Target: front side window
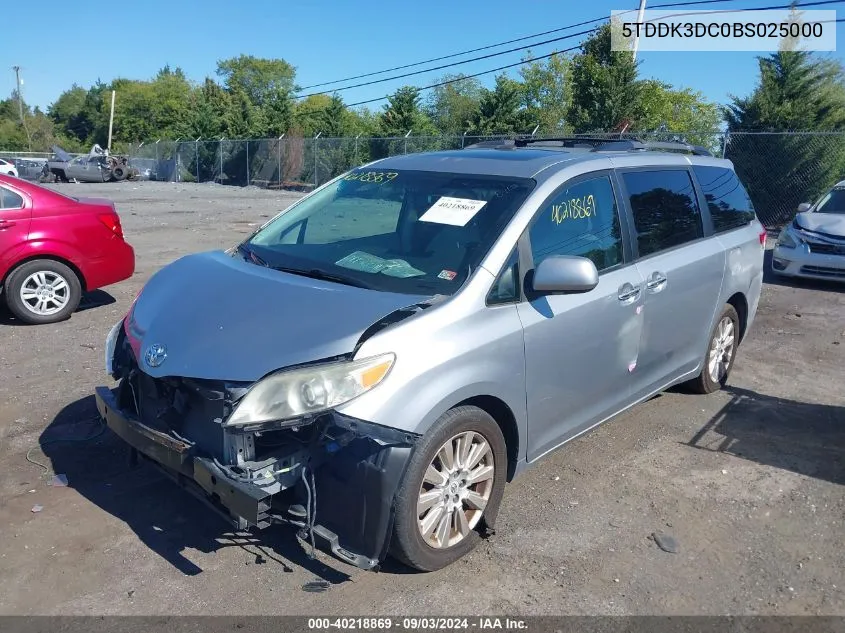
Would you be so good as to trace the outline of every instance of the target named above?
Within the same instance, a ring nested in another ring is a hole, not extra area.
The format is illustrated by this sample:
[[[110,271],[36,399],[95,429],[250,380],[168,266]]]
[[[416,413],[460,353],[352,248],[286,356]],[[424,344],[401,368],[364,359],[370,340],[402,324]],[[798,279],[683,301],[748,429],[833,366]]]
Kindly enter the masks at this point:
[[[570,255],[586,257],[592,260],[600,272],[622,262],[622,236],[617,206],[610,178],[605,175],[577,182],[564,187],[546,201],[537,216],[529,232],[535,268],[545,258],[554,255]]]
[[[18,209],[23,207],[23,198],[18,194],[0,186],[0,209]]]
[[[320,273],[373,289],[411,294],[453,294],[478,265],[535,185],[534,180],[482,175],[362,168],[348,174],[302,201],[272,221],[247,240],[243,246],[256,255],[251,260],[275,268],[316,276]]]
[[[703,236],[703,229],[695,192],[689,173],[685,170],[626,171],[622,176],[628,194],[636,231],[639,256],[644,257],[648,255],[693,241]]]
[[[822,213],[841,214],[845,214],[845,188],[837,187],[827,193],[819,202],[816,206],[815,212]]]
[[[734,171],[726,168],[705,166],[693,166],[693,170],[706,199],[713,223],[714,231],[718,233],[726,231],[746,225],[755,218],[755,211],[749,196]]]

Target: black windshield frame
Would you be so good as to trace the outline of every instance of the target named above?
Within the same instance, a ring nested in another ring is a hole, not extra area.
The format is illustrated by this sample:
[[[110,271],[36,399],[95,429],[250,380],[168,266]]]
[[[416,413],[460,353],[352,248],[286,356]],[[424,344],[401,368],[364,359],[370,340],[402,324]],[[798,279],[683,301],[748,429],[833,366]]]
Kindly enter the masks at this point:
[[[260,228],[242,243],[268,267],[299,271],[307,276],[309,271],[318,271],[373,290],[416,295],[451,295],[458,291],[478,266],[536,186],[536,181],[529,178],[433,171],[380,169],[372,166],[351,171],[306,197]],[[445,204],[443,197],[455,198],[465,203],[485,203],[477,210],[464,211],[472,216],[463,225],[421,220],[432,207]]]

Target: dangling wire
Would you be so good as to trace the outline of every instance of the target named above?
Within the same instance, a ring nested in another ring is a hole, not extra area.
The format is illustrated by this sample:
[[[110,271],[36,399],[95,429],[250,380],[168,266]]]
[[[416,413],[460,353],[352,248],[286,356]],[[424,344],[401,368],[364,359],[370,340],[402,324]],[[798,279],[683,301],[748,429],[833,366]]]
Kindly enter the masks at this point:
[[[313,529],[314,521],[314,516],[316,513],[316,494],[314,495],[314,511],[312,514],[312,487],[309,483],[308,479],[306,475],[307,466],[303,466],[301,473],[301,478],[306,489],[307,494],[306,515],[306,524],[309,535],[311,550],[309,556],[312,560],[316,557],[315,554],[316,549]],[[311,481],[313,484],[313,473],[311,473]],[[316,493],[316,488],[315,486],[314,491]]]

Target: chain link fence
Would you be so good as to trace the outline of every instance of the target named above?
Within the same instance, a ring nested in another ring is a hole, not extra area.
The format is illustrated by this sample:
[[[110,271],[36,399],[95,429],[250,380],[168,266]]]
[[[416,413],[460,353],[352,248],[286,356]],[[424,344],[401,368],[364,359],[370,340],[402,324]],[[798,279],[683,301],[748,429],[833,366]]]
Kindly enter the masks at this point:
[[[370,137],[316,138],[284,137],[272,139],[163,140],[129,146],[130,165],[138,169],[143,179],[177,182],[214,182],[227,185],[309,191],[354,167],[377,159],[404,154],[462,148],[482,141],[513,138],[507,135],[491,136],[410,136],[403,137]],[[754,202],[759,218],[771,229],[793,218],[799,203],[814,201],[832,184],[845,177],[845,132],[697,132],[677,133],[665,131],[631,134],[599,132],[582,135],[610,139],[637,138],[647,141],[682,141],[706,147],[711,153],[731,160]],[[1,157],[49,157],[44,154],[0,151]]]
[[[840,180],[845,179],[845,132],[759,133],[733,132],[727,135],[724,156],[732,161],[754,204],[759,218],[768,228],[776,228],[790,221],[794,216],[800,203],[816,201],[824,191]]]

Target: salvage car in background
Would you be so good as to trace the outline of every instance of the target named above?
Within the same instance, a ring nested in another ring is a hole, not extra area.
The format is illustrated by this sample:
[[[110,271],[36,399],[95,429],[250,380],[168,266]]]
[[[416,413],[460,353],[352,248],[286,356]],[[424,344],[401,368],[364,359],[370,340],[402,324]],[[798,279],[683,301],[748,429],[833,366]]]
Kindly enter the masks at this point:
[[[119,181],[136,178],[138,171],[132,168],[127,157],[110,155],[98,145],[94,145],[88,155],[73,157],[59,147],[53,145],[54,157],[48,161],[44,169],[44,180],[66,182],[72,181],[83,182],[102,182]]]
[[[36,324],[51,323],[66,319],[75,311],[84,292],[122,281],[134,274],[134,250],[124,239],[120,219],[111,200],[72,198],[33,183],[0,175],[0,295],[14,315],[25,323]]]
[[[687,146],[669,146],[695,155],[677,155],[634,142],[597,140],[592,150],[580,139],[526,140],[460,150],[390,157],[340,176],[298,201],[233,249],[185,256],[154,274],[106,339],[106,371],[119,385],[96,388],[97,409],[117,436],[231,520],[238,529],[282,523],[301,527],[303,537],[325,541],[337,557],[363,568],[374,568],[388,553],[420,571],[440,569],[471,551],[483,535],[492,533],[506,482],[563,444],[669,386],[684,382],[703,394],[725,385],[741,341],[753,322],[761,292],[765,233],[731,163]]]
[[[773,272],[781,276],[845,281],[845,181],[839,181],[814,204],[802,203],[798,208],[798,212],[793,221],[782,230],[774,248],[771,267]]]
[[[12,158],[11,161],[15,166],[18,172],[18,177],[22,179],[33,181],[38,181],[43,171],[47,161],[46,159],[27,157]]]

